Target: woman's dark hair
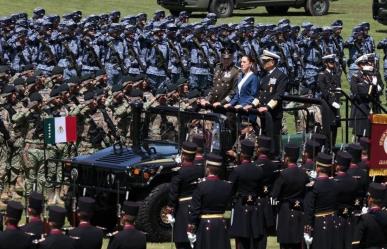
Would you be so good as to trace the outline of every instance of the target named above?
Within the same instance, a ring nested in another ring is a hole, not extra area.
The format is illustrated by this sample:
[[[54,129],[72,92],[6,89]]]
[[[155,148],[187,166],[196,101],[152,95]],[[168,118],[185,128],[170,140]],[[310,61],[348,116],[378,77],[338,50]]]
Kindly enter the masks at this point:
[[[252,63],[251,67],[251,71],[255,74],[257,73],[257,67],[255,58],[251,55],[250,54],[246,54],[242,56],[243,57],[241,58],[246,57],[250,63]]]

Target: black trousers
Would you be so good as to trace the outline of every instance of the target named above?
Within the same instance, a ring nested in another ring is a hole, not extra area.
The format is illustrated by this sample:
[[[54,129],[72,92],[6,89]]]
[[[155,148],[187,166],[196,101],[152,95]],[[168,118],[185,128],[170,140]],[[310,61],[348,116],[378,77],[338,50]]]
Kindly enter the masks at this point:
[[[273,156],[276,157],[280,156],[281,147],[282,137],[282,118],[278,119],[277,118],[273,118],[273,133],[274,145]]]
[[[236,249],[266,249],[267,243],[267,236],[263,236],[258,239],[250,238],[237,238],[235,239],[236,245]]]
[[[190,243],[186,242],[176,242],[175,245],[176,249],[192,249],[190,245]]]
[[[302,249],[302,243],[297,243],[299,244],[280,244],[280,249]]]

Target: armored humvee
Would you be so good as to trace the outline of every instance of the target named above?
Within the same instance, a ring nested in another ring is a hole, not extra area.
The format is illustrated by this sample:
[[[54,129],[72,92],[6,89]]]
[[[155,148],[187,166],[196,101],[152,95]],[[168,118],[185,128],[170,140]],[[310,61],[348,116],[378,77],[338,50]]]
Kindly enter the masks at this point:
[[[168,201],[169,184],[172,177],[179,171],[179,145],[186,140],[192,131],[202,133],[206,138],[205,152],[216,151],[224,156],[227,150],[231,149],[235,140],[235,134],[232,133],[226,118],[225,112],[218,110],[208,113],[204,113],[188,111],[180,111],[177,107],[161,106],[145,110],[140,102],[131,105],[132,118],[131,118],[130,130],[132,145],[128,147],[116,144],[90,155],[81,155],[71,159],[62,160],[62,176],[56,183],[69,185],[66,202],[70,223],[75,226],[74,214],[76,210],[76,199],[81,196],[91,196],[96,199],[97,205],[92,223],[104,228],[108,231],[114,231],[120,216],[120,206],[124,200],[136,201],[140,203],[140,210],[135,224],[146,233],[149,241],[159,242],[170,240],[171,228],[167,221],[165,209]],[[224,172],[225,176],[235,167],[229,162],[225,162]],[[297,139],[300,144],[304,138],[300,137],[291,137]],[[288,140],[287,136],[283,138]]]

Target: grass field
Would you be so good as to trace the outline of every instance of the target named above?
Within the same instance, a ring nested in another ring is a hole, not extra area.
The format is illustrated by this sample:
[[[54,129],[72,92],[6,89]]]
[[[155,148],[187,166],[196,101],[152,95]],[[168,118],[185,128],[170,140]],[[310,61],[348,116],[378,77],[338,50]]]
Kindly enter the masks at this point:
[[[350,35],[352,27],[361,22],[366,21],[371,23],[371,34],[377,42],[386,37],[387,27],[380,24],[372,19],[372,0],[339,0],[331,3],[329,15],[321,17],[315,17],[305,16],[303,9],[290,9],[288,16],[269,16],[263,7],[250,10],[242,11],[236,11],[233,17],[219,20],[222,23],[236,23],[246,16],[254,16],[257,23],[277,23],[280,18],[289,18],[293,24],[299,25],[303,22],[308,21],[321,26],[329,25],[335,20],[339,19],[343,20],[344,24],[343,36],[345,39]],[[61,0],[17,0],[13,1],[5,0],[0,0],[0,16],[23,11],[31,14],[33,9],[38,6],[46,8],[47,12],[51,14],[61,14],[75,10],[82,10],[84,15],[108,12],[112,10],[120,10],[123,16],[130,14],[135,14],[141,12],[146,12],[150,18],[156,9],[162,9],[157,5],[156,0],[70,0],[63,1]],[[149,244],[147,249],[168,249],[172,247],[168,242],[163,244]],[[275,238],[270,238],[268,245],[269,249],[278,248]],[[204,16],[204,14],[195,14],[190,21],[195,21]],[[343,88],[348,90],[348,82],[343,78]],[[104,249],[107,245],[107,241],[104,242]],[[292,122],[291,118],[288,122]]]

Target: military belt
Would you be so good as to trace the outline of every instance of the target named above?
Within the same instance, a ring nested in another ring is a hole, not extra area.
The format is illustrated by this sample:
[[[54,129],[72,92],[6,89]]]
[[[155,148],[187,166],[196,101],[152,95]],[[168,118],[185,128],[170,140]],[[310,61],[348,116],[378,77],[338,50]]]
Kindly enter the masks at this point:
[[[328,212],[323,212],[317,213],[316,212],[315,217],[319,218],[322,217],[330,216],[334,215],[335,212],[333,211],[326,211]]]
[[[185,197],[179,198],[179,201],[182,202],[190,200],[192,200],[192,199],[191,195],[190,197]]]
[[[224,218],[224,214],[203,214],[199,217],[202,219],[215,219]]]
[[[191,66],[194,67],[203,68],[207,68],[207,66],[201,63],[192,63]]]

